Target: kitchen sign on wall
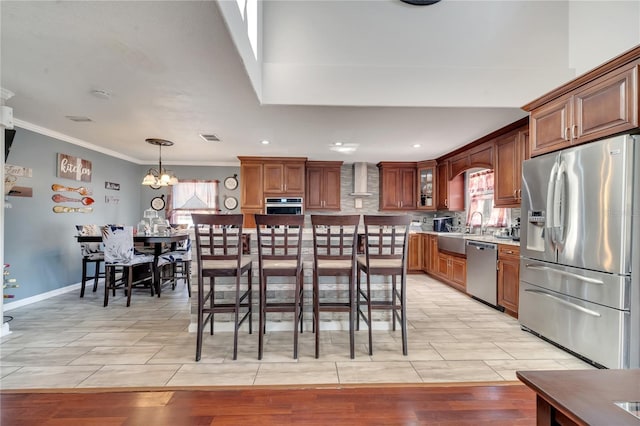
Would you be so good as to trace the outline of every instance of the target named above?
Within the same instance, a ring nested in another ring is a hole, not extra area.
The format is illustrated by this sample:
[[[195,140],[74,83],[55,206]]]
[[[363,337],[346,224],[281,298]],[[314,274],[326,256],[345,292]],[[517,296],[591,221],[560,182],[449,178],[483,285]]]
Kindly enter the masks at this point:
[[[91,161],[82,159],[81,158],[65,154],[57,153],[57,176],[61,178],[71,179],[86,182],[91,182],[91,178],[92,168]]]

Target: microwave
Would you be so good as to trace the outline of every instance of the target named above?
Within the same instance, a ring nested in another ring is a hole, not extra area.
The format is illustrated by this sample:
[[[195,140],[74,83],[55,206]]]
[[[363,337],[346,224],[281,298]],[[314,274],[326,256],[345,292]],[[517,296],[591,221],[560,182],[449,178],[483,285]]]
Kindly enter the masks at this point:
[[[433,222],[433,231],[438,232],[450,232],[450,229],[446,226],[449,225],[449,227],[453,226],[453,217],[434,217]]]
[[[303,214],[303,199],[300,197],[287,197],[283,198],[279,197],[266,197],[265,200],[265,214],[269,215],[274,214]]]

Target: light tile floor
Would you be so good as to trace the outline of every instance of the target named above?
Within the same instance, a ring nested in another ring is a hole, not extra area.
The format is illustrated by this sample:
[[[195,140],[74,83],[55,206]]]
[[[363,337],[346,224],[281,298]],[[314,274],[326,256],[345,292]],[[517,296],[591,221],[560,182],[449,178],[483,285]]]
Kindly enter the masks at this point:
[[[110,300],[108,307],[103,308],[101,293],[88,292],[82,300],[75,291],[5,313],[14,317],[10,324],[12,333],[0,340],[0,387],[4,389],[37,388],[248,385],[297,384],[393,383],[514,381],[516,370],[553,369],[591,369],[588,364],[528,333],[521,331],[517,320],[482,304],[424,275],[410,275],[408,279],[408,315],[409,355],[402,356],[400,331],[374,331],[374,356],[368,356],[366,330],[356,332],[356,358],[349,360],[348,333],[343,331],[323,331],[321,335],[321,358],[314,359],[314,334],[308,331],[301,334],[299,360],[292,359],[292,332],[267,332],[264,360],[257,361],[258,334],[249,335],[245,329],[240,332],[238,360],[231,360],[232,333],[205,334],[202,360],[195,363],[195,333],[188,333],[190,303],[184,286],[163,293],[160,299],[140,290],[133,295],[131,308],[126,308],[122,294]]]

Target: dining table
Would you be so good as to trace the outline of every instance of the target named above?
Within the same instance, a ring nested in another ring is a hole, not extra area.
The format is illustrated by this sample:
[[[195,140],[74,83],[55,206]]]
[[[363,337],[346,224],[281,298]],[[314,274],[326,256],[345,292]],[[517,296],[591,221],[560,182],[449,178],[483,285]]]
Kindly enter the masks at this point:
[[[188,232],[177,232],[168,234],[137,234],[133,236],[134,243],[139,243],[153,247],[154,262],[153,263],[153,280],[156,293],[159,298],[161,293],[160,276],[160,271],[158,267],[158,259],[165,251],[165,246],[170,245],[170,251],[176,250],[177,244],[181,241],[187,240],[189,236]],[[102,235],[78,235],[76,238],[78,243],[98,243],[102,242]]]

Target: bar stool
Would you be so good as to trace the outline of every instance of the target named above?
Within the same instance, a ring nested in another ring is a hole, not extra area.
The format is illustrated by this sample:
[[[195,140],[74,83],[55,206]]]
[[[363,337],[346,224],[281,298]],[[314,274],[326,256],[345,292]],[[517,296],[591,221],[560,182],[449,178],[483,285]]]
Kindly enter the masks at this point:
[[[407,253],[408,241],[408,232],[411,219],[409,215],[389,216],[364,215],[365,233],[365,255],[359,255],[357,260],[358,268],[357,286],[358,292],[357,308],[358,312],[357,326],[359,330],[359,322],[362,317],[368,326],[369,340],[369,354],[373,355],[372,340],[372,310],[391,310],[392,324],[392,329],[396,331],[396,319],[400,322],[402,329],[402,341],[403,355],[407,355],[406,300]],[[386,293],[391,297],[372,297],[371,288],[371,275],[391,276],[391,291]],[[366,290],[362,289],[360,272],[364,272],[366,276]],[[366,317],[361,308],[362,298],[366,304],[367,312]],[[396,277],[400,275],[400,285],[398,289]]]
[[[356,292],[355,285],[357,242],[357,232],[360,215],[311,215],[311,220],[313,232],[314,250],[313,293],[313,305],[315,336],[315,357],[319,359],[320,323],[319,316],[320,312],[349,312],[350,355],[352,360],[355,356],[355,338]],[[335,277],[344,276],[348,277],[348,288],[346,300],[337,288],[333,297],[321,300],[319,279],[323,276]]]
[[[249,324],[249,334],[252,334],[252,267],[251,256],[242,256],[242,231],[243,215],[191,214],[195,229],[198,277],[198,309],[196,355],[196,361],[200,361],[202,348],[203,332],[206,323],[210,321],[210,334],[214,335],[214,313],[232,313],[234,320],[234,335],[233,360],[237,360],[238,332],[240,327],[246,319]],[[220,277],[235,277],[235,289],[232,302],[228,300],[216,301],[216,294],[220,295],[221,290],[216,291],[216,280]],[[247,274],[247,289],[241,289],[241,276]],[[205,296],[205,278],[209,278],[209,287]],[[246,310],[241,317],[241,309]]]
[[[260,307],[258,360],[261,360],[263,355],[263,341],[266,330],[266,312],[294,312],[293,327],[294,331],[293,344],[293,358],[298,359],[298,329],[302,334],[303,326],[303,281],[302,256],[302,233],[304,222],[304,215],[264,215],[256,214],[255,218],[258,241],[259,274],[260,288]],[[276,291],[277,296],[272,300],[267,299],[267,283],[268,277],[295,277],[293,300],[282,295],[283,291]]]

